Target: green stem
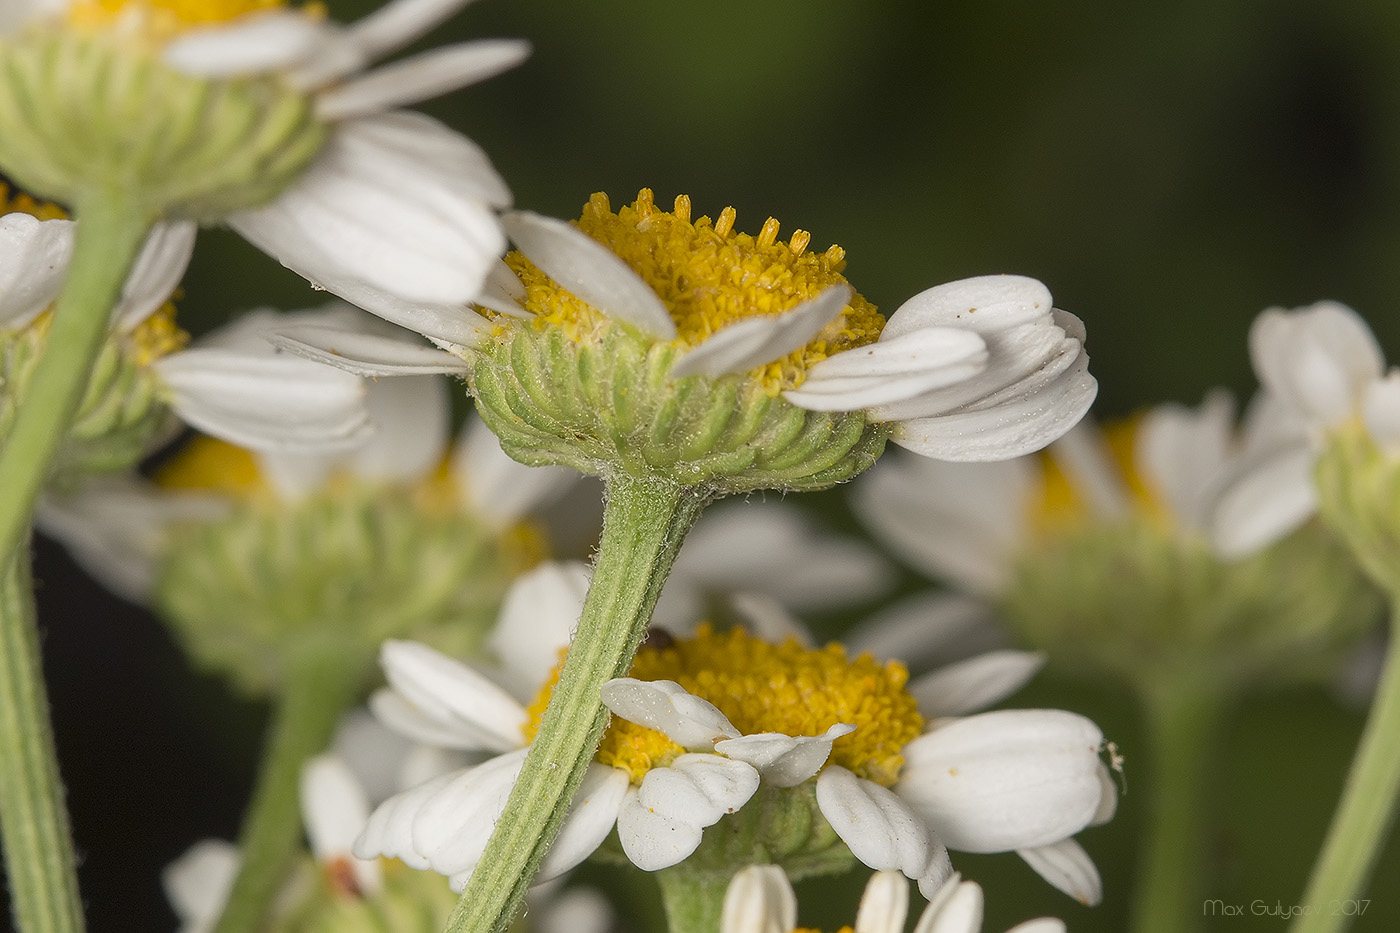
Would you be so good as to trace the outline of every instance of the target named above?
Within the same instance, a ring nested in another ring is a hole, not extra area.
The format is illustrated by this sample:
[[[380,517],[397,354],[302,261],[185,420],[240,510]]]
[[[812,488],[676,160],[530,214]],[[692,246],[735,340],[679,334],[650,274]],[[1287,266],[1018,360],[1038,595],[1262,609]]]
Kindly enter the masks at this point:
[[[1188,933],[1199,926],[1211,847],[1208,840],[1209,806],[1207,790],[1218,743],[1225,698],[1215,686],[1190,676],[1164,677],[1144,694],[1147,734],[1152,756],[1152,778],[1146,839],[1135,890],[1131,929],[1136,933]]]
[[[603,533],[578,629],[536,736],[502,815],[446,929],[452,933],[499,933],[509,926],[588,766],[606,727],[607,713],[600,700],[600,688],[607,680],[626,675],[683,537],[708,500],[703,494],[667,482],[623,476],[609,480]]]
[[[1397,798],[1400,794],[1400,602],[1392,599],[1392,623],[1383,671],[1362,736],[1329,831],[1301,904],[1315,908],[1294,920],[1291,929],[1296,933],[1329,933],[1346,929],[1352,920],[1345,909],[1332,909],[1360,898],[1366,891],[1375,862],[1394,822]]]
[[[6,564],[0,582],[0,824],[16,929],[30,933],[76,933],[84,928],[76,876],[76,864],[50,723],[38,640],[27,549],[22,548]]]
[[[730,878],[711,871],[701,872],[688,871],[684,865],[659,871],[657,875],[665,908],[669,933],[720,933],[724,902]]]
[[[268,908],[281,889],[300,847],[303,835],[299,795],[301,770],[307,759],[327,749],[340,716],[353,700],[366,672],[359,658],[348,658],[343,645],[327,643],[307,647],[300,657],[291,660],[284,693],[278,701],[268,742],[238,840],[241,857],[240,869],[215,933],[247,933],[260,929]]]
[[[55,305],[44,349],[0,453],[0,561],[14,553],[28,531],[34,506],[54,458],[81,401],[92,365],[106,337],[109,316],[150,225],[150,218],[132,212],[118,197],[91,199],[80,207],[73,254],[65,285]]]

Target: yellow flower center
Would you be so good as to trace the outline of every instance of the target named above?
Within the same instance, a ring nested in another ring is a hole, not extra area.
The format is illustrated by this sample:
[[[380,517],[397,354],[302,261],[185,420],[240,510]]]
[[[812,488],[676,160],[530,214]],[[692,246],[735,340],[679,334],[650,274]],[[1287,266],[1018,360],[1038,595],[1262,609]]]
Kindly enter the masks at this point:
[[[138,38],[156,47],[190,30],[233,21],[241,17],[288,8],[287,0],[74,0],[67,12],[69,22],[79,28],[95,30],[120,30],[124,35]],[[300,9],[303,14],[322,19],[326,11],[323,3],[313,1]]]
[[[37,200],[5,179],[3,175],[0,175],[0,215],[15,213],[23,213],[31,215],[39,220],[68,219],[69,216],[65,210],[56,204],[50,202]]]
[[[693,637],[661,646],[644,645],[637,655],[629,676],[646,681],[671,680],[717,707],[742,734],[773,732],[794,736],[817,736],[838,722],[854,724],[857,731],[836,740],[829,760],[885,787],[894,784],[903,765],[902,748],[920,733],[923,723],[915,701],[905,688],[909,672],[900,662],[877,663],[869,654],[849,660],[842,645],[834,643],[818,649],[806,649],[792,639],[776,646],[759,640],[738,628],[719,634],[706,624]],[[686,750],[661,733],[614,716],[597,754],[598,762],[627,770],[638,785],[650,769],[665,766]],[[559,667],[531,705],[524,738],[532,741],[558,677]]]
[[[157,483],[163,487],[176,490],[216,492],[242,499],[253,499],[268,493],[269,488],[253,453],[230,443],[211,437],[200,435],[191,439],[173,456],[158,468],[154,477]]]
[[[692,223],[689,197],[677,196],[672,213],[656,208],[651,190],[643,188],[634,203],[613,213],[606,194],[593,194],[576,226],[616,254],[654,290],[677,324],[679,346],[693,347],[726,326],[749,317],[779,314],[841,282],[845,251],[834,245],[819,253],[807,252],[811,234],[798,229],[786,242],[778,240],[779,222],[769,217],[757,236],[733,231],[736,214],[732,207],[722,211],[716,221],[704,216]],[[829,355],[876,341],[885,319],[861,295],[855,295],[844,312],[805,346],[754,374],[772,395],[802,383],[806,368]],[[526,286],[525,306],[535,314],[537,328],[560,327],[573,340],[583,342],[611,325],[604,314],[558,286],[519,252],[510,253],[505,259]]]
[[[1031,527],[1035,536],[1044,540],[1072,531],[1095,520],[1095,514],[1089,495],[1077,486],[1073,477],[1056,459],[1052,447],[1038,454],[1042,472],[1041,496],[1031,502]],[[1162,497],[1136,468],[1135,451],[1141,418],[1135,417],[1106,425],[1103,430],[1103,441],[1128,495],[1133,512],[1156,523],[1170,523],[1170,513]]]

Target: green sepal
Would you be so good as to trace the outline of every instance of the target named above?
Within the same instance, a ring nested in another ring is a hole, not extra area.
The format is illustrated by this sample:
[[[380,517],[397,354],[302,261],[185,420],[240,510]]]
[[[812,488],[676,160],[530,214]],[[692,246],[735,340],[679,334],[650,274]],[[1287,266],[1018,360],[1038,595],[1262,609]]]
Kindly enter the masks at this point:
[[[287,676],[286,661],[306,645],[333,640],[339,651],[361,657],[368,678],[381,643],[387,638],[414,638],[458,658],[473,655],[492,623],[509,581],[523,569],[495,532],[463,513],[428,514],[405,491],[370,487],[332,490],[299,503],[253,504],[240,507],[227,519],[186,526],[175,533],[158,576],[157,605],[197,661],[231,678],[250,694],[279,693]]]
[[[887,436],[882,426],[867,422],[864,412],[813,412],[793,406],[745,374],[674,379],[667,376],[680,350],[616,325],[590,341],[576,343],[557,330],[511,325],[498,337],[467,353],[468,379],[482,415],[511,457],[530,465],[565,465],[596,476],[658,477],[717,497],[765,489],[800,491],[823,489],[852,478],[875,462]]]
[[[1380,448],[1366,431],[1357,427],[1334,434],[1321,454],[1315,467],[1320,516],[1345,541],[1370,577],[1389,594],[1392,602],[1400,600],[1400,457]]]
[[[327,127],[315,115],[312,97],[271,77],[210,79],[188,75],[164,64],[156,54],[117,34],[41,24],[0,41],[0,169],[33,195],[78,208],[105,192],[120,191],[127,205],[146,216],[216,221],[237,210],[267,203],[295,180],[320,150]]]
[[[371,893],[351,893],[328,879],[325,867],[306,858],[282,900],[293,904],[268,924],[268,933],[440,933],[457,902],[457,896],[451,891],[446,878],[434,872],[413,870],[396,861],[380,860],[383,884],[379,890]]]

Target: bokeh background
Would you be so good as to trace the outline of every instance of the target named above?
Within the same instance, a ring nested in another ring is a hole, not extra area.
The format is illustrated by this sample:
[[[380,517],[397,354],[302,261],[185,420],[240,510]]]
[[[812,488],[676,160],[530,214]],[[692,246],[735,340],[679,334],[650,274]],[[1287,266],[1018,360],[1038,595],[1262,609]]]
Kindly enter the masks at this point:
[[[846,248],[852,284],[888,312],[923,287],[970,275],[1012,271],[1037,276],[1086,324],[1103,419],[1167,399],[1196,403],[1210,386],[1253,391],[1244,335],[1261,308],[1339,298],[1366,315],[1393,359],[1400,355],[1400,7],[1385,0],[1328,5],[1292,0],[1185,0],[1172,4],[923,0],[711,0],[698,4],[645,0],[480,0],[429,40],[524,36],[536,51],[522,68],[425,108],[468,133],[489,152],[523,207],[568,218],[598,189],[620,203],[651,186],[660,204],[688,192],[699,215],[735,205],[741,229],[755,231],[767,216]],[[173,930],[157,881],[160,867],[202,836],[234,834],[264,713],[188,666],[154,620],[89,584],[55,547],[39,547],[46,657],[93,931]],[[1322,689],[1252,698],[1232,726],[1215,768],[1210,861],[1216,897],[1246,905],[1245,917],[1209,921],[1219,930],[1282,929],[1278,916],[1250,916],[1249,903],[1296,905],[1363,719]],[[1127,791],[1115,822],[1079,837],[1104,870],[1105,903],[1090,911],[1053,892],[1012,856],[956,858],[956,865],[987,888],[989,931],[1044,913],[1061,915],[1075,931],[1121,931],[1130,901],[1135,840],[1151,777],[1130,703],[1109,684],[1070,683],[1049,673],[1015,699],[1015,705],[1066,706],[1094,717],[1127,757]],[[225,232],[203,236],[185,287],[181,321],[198,333],[251,306],[307,307],[322,300],[301,281]],[[1400,930],[1400,840],[1393,837],[1357,930]],[[802,887],[805,923],[850,921],[861,879]],[[837,528],[854,528],[839,492],[803,500]],[[640,929],[649,929],[648,878],[625,888]],[[349,21],[378,5],[372,0],[330,0],[331,15]],[[836,633],[846,618],[818,620]]]

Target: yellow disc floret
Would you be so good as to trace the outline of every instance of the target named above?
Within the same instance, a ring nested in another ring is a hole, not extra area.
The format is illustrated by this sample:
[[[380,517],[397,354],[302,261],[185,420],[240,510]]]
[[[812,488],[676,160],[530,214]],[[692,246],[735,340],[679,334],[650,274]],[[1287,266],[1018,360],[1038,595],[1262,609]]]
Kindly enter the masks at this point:
[[[719,634],[706,624],[692,637],[661,647],[644,646],[637,655],[629,676],[642,680],[671,680],[717,707],[742,734],[772,732],[795,736],[818,736],[837,723],[855,724],[856,731],[835,741],[830,761],[887,787],[895,782],[903,763],[901,748],[920,733],[923,723],[915,701],[905,688],[908,670],[898,662],[879,663],[867,654],[850,660],[841,644],[810,650],[791,640],[777,646],[758,640],[740,628]],[[638,784],[649,769],[665,766],[685,751],[661,733],[614,717],[596,756],[600,762],[627,770]],[[551,679],[531,707],[525,738],[532,739],[555,683]]]
[[[285,9],[289,6],[287,0],[74,0],[67,13],[69,23],[81,29],[115,31],[125,39],[144,42],[153,47],[158,47],[187,31],[231,22],[241,17]],[[324,18],[326,10],[323,3],[313,2],[300,8],[300,13],[317,19]]]
[[[656,208],[651,190],[643,188],[634,203],[613,213],[606,194],[593,194],[576,226],[611,250],[651,286],[676,322],[678,346],[693,347],[723,328],[748,317],[781,314],[844,280],[845,251],[834,245],[819,253],[808,252],[810,234],[799,229],[785,242],[778,239],[779,223],[770,217],[757,235],[734,232],[735,210],[727,207],[715,221],[706,216],[692,222],[689,197],[677,196],[671,213]],[[757,376],[772,395],[801,383],[807,367],[835,353],[876,341],[885,321],[863,297],[855,294],[844,313],[801,349],[764,367]],[[526,286],[525,306],[534,313],[537,328],[559,327],[574,341],[584,341],[610,326],[603,309],[596,309],[561,288],[518,252],[507,255],[507,262]]]
[[[1072,477],[1056,459],[1052,450],[1046,450],[1039,455],[1043,483],[1041,493],[1031,504],[1031,527],[1038,537],[1049,538],[1078,528],[1092,520],[1094,514],[1088,495],[1076,486]],[[1103,438],[1119,477],[1128,493],[1131,507],[1136,514],[1153,522],[1164,524],[1170,522],[1170,514],[1163,499],[1136,467],[1135,454],[1141,422],[1141,418],[1132,418],[1104,427]]]
[[[163,464],[155,473],[156,482],[163,487],[178,490],[217,492],[240,498],[252,498],[265,494],[267,490],[267,481],[260,471],[256,458],[250,451],[227,442],[203,435],[192,439],[174,456]]]
[[[64,209],[53,203],[36,199],[17,187],[14,186],[0,174],[0,215],[15,213],[22,213],[30,215],[41,221],[60,219],[68,219],[69,215]]]

